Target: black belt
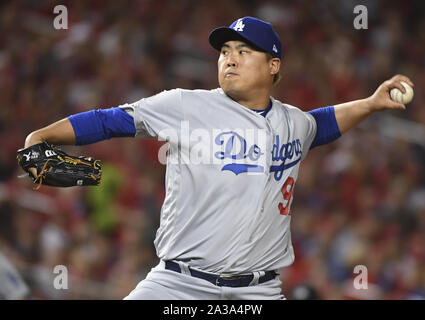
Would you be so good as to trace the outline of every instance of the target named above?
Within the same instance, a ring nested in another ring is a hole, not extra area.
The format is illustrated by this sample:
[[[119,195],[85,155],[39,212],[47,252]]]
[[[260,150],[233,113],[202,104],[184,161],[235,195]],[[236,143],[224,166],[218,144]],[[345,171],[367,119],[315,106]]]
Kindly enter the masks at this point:
[[[192,269],[188,267],[191,276],[203,279],[208,281],[217,286],[234,287],[244,287],[249,286],[253,279],[255,275],[229,276],[225,276],[215,275],[209,274]],[[263,283],[273,279],[279,274],[274,271],[267,271],[263,276],[259,277],[258,284]],[[171,261],[165,261],[165,269],[171,270],[182,274],[181,269],[178,263]]]

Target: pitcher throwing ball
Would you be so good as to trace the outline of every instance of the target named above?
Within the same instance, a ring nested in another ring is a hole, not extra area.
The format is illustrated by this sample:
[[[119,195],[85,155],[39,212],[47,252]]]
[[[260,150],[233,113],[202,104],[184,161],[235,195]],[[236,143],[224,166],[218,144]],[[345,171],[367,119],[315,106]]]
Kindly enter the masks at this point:
[[[219,52],[218,65],[219,88],[211,90],[191,90],[175,89],[114,108],[93,110],[68,117],[30,134],[25,141],[25,148],[45,141],[55,145],[73,144],[84,145],[115,137],[139,137],[166,139],[169,144],[166,173],[166,195],[161,211],[161,222],[154,242],[160,262],[124,299],[284,299],[277,270],[292,264],[295,256],[291,241],[290,225],[292,213],[291,208],[300,164],[310,149],[333,141],[376,111],[405,109],[405,105],[392,101],[389,93],[394,87],[406,92],[400,81],[413,85],[406,76],[397,75],[381,84],[371,97],[305,112],[295,107],[279,101],[270,96],[272,88],[278,81],[283,50],[280,38],[269,23],[249,16],[237,20],[228,27],[215,28],[209,35],[209,43]],[[35,180],[38,173],[31,170]]]

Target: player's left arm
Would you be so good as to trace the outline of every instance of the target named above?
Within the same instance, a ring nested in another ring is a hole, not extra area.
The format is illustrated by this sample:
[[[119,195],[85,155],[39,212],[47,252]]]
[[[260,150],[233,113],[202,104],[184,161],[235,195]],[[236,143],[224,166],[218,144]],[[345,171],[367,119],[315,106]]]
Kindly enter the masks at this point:
[[[407,92],[401,83],[402,80],[413,87],[413,83],[408,77],[401,75],[397,75],[392,78],[382,83],[370,97],[363,99],[348,102],[332,106],[323,107],[309,111],[308,114],[314,118],[316,128],[314,138],[309,149],[332,142],[364,120],[374,112],[386,110],[404,110],[406,105],[393,101],[390,97],[390,90],[394,88],[399,88],[403,93]]]
[[[397,75],[382,83],[370,97],[363,99],[340,104],[334,106],[335,117],[340,133],[342,134],[348,131],[352,128],[356,126],[362,121],[372,114],[378,111],[391,110],[404,110],[407,108],[404,104],[393,101],[390,96],[390,89],[397,88],[405,94],[406,90],[400,82],[403,81],[407,83],[412,87],[414,86],[412,82],[408,77],[401,75]]]

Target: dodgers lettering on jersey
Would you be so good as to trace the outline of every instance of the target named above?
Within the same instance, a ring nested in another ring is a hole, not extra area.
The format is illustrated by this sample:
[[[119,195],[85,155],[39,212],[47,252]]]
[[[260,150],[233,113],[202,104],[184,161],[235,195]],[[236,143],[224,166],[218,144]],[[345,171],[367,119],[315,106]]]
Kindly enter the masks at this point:
[[[297,108],[280,102],[271,97],[272,107],[268,114],[264,117],[232,100],[221,89],[207,90],[193,90],[173,89],[133,103],[119,106],[134,118],[137,137],[155,137],[169,142],[166,173],[166,195],[161,211],[161,219],[155,242],[158,257],[165,260],[179,260],[187,262],[191,266],[208,272],[232,275],[262,270],[275,270],[292,264],[294,257],[290,229],[291,214],[290,209],[301,160],[305,158],[316,133],[316,123],[313,117]]]
[[[280,142],[279,135],[275,135],[275,143],[272,150],[272,161],[282,161],[281,165],[272,165],[269,170],[274,173],[274,177],[277,181],[281,179],[284,171],[298,164],[301,159],[302,151],[302,145],[299,139],[294,140],[285,144],[280,145],[279,142]],[[288,159],[291,162],[287,162]]]
[[[226,158],[234,160],[240,159],[244,159],[248,158],[254,163],[264,154],[258,145],[254,144],[247,151],[247,143],[245,138],[240,135],[236,132],[232,131],[227,131],[219,134],[214,140],[217,145],[225,145],[225,151],[219,151],[215,153],[215,157],[219,159],[224,159]],[[237,175],[241,173],[248,172],[264,172],[264,166],[257,164],[240,164],[231,162],[233,163],[227,164],[220,170],[228,170],[233,172]],[[235,152],[235,138],[239,143],[240,147],[236,149],[237,151]]]

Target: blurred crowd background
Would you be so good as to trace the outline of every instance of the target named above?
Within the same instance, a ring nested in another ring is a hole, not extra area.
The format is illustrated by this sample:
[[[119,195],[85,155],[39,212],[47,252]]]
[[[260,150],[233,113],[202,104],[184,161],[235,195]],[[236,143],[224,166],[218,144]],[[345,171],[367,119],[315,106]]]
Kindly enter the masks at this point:
[[[425,140],[421,139],[425,125],[425,3],[421,1],[231,1],[227,0],[201,1],[136,0],[132,1],[17,1],[0,1],[0,250],[20,272],[30,289],[29,299],[120,299],[126,296],[158,261],[153,244],[165,192],[164,181],[165,167],[158,162],[158,150],[163,142],[130,138],[114,139],[83,147],[65,146],[64,151],[92,156],[104,160],[103,183],[97,188],[73,188],[63,189],[43,187],[36,193],[30,180],[17,178],[22,172],[16,161],[16,152],[30,132],[72,114],[96,108],[113,107],[177,87],[191,89],[217,87],[217,52],[210,47],[207,38],[210,31],[217,26],[228,25],[237,18],[249,15],[270,21],[281,37],[283,45],[282,80],[274,89],[273,97],[305,110],[367,97],[372,94],[380,83],[398,73],[406,75],[415,83],[415,98],[406,110],[376,114],[332,144],[313,149],[301,166],[292,207],[292,237],[296,258],[292,266],[280,270],[283,292],[290,299],[425,299]],[[67,291],[53,288],[54,268],[59,264],[68,268],[69,283]],[[55,30],[53,8],[60,3],[68,8],[68,30]],[[364,4],[368,10],[368,30],[356,30],[353,25],[355,5]],[[355,265],[364,265],[368,271],[368,290],[354,290]]]

